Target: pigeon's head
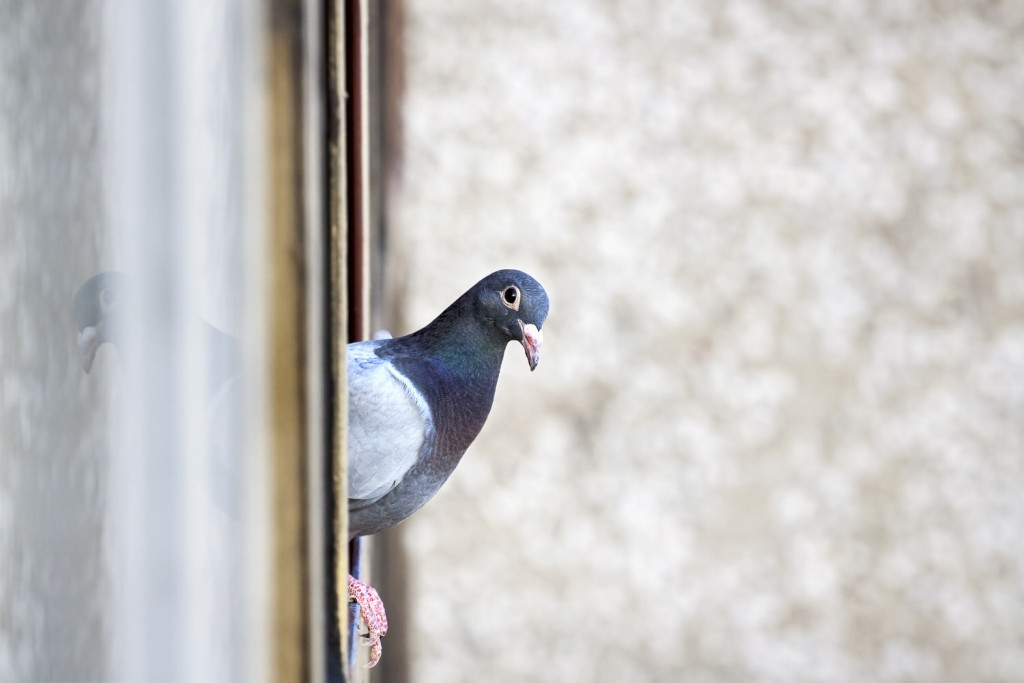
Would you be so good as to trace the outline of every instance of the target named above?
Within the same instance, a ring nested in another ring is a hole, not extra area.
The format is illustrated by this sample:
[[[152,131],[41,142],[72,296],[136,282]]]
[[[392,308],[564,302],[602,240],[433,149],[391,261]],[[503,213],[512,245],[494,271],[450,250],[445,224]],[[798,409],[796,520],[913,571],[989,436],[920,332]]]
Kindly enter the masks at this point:
[[[477,302],[484,318],[494,324],[509,341],[518,341],[523,345],[531,370],[535,369],[539,361],[539,353],[543,338],[541,328],[548,314],[549,300],[544,288],[531,276],[519,270],[500,270],[486,277],[477,286]]]
[[[94,360],[98,348],[104,343],[112,341],[124,304],[125,274],[116,272],[105,272],[94,276],[84,283],[75,296],[73,307],[73,316],[78,333],[77,340],[83,370],[88,373]]]

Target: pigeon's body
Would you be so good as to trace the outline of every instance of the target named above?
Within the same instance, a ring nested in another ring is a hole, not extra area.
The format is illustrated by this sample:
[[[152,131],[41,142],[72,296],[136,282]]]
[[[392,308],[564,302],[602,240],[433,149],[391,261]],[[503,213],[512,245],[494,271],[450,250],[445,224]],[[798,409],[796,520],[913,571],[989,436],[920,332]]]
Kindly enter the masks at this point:
[[[349,537],[376,533],[391,526],[389,520],[400,516],[404,519],[423,503],[416,500],[422,496],[408,495],[404,491],[421,490],[424,485],[411,473],[425,444],[429,447],[435,438],[432,412],[418,389],[399,373],[392,362],[376,355],[383,341],[369,341],[350,345],[348,349],[349,382],[349,437],[348,466]],[[394,500],[397,487],[408,501],[401,512],[381,499]]]
[[[349,537],[378,533],[406,519],[430,499],[445,482],[483,426],[490,411],[506,344],[515,339],[539,347],[539,327],[547,316],[548,302],[543,289],[529,276],[518,271],[500,271],[486,278],[456,301],[428,326],[406,337],[349,344]],[[500,298],[509,286],[516,288],[515,310]],[[535,350],[530,366],[537,364]],[[523,333],[526,326],[537,331]]]
[[[349,389],[353,406],[350,410],[349,491],[349,532],[351,537],[378,533],[404,520],[430,499],[447,479],[483,426],[492,404],[501,357],[482,373],[463,377],[438,360],[407,355],[388,340],[354,345],[348,351],[358,359],[369,351],[377,359],[355,360],[363,368],[369,368],[379,381],[380,374],[387,373],[386,380],[369,390],[384,393],[391,401],[386,411],[374,400],[362,406],[358,374]],[[366,470],[372,471],[374,476],[366,477]]]

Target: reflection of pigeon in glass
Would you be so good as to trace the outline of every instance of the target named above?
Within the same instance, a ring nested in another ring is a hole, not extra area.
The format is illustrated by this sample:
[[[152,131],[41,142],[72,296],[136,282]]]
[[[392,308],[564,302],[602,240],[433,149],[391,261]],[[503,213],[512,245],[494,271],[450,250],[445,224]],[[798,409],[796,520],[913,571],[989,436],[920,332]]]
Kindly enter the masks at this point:
[[[349,398],[348,475],[349,537],[376,534],[405,520],[431,498],[450,475],[483,426],[490,410],[506,345],[513,340],[523,345],[531,370],[537,366],[542,338],[541,329],[549,310],[548,296],[537,281],[519,270],[501,270],[486,277],[459,298],[423,329],[403,337],[349,344],[347,366]],[[358,602],[369,632],[372,666],[381,653],[380,639],[387,627],[382,605],[374,590],[350,576],[349,597]]]
[[[125,325],[127,297],[132,294],[129,275],[118,272],[103,272],[94,276],[84,283],[75,295],[73,307],[73,316],[78,332],[77,342],[83,370],[88,373],[93,365],[97,351],[105,343],[119,344],[129,332]],[[237,376],[239,371],[238,339],[200,319],[196,322],[201,330],[201,341],[205,358],[207,393],[210,398],[216,395],[225,383]]]
[[[82,367],[86,373],[90,372],[99,347],[108,342],[113,342],[122,333],[120,328],[124,306],[123,299],[127,276],[117,272],[105,272],[90,278],[79,290],[74,298],[73,315],[78,331],[77,341]]]
[[[233,518],[237,513],[234,480],[238,474],[236,463],[238,452],[240,389],[240,365],[238,340],[197,316],[193,321],[199,336],[203,380],[201,414],[207,439],[211,495],[217,506]],[[140,296],[130,276],[124,273],[111,271],[97,274],[83,284],[74,297],[72,313],[77,330],[77,344],[82,368],[87,374],[91,371],[99,349],[107,343],[117,346],[120,353],[127,353],[132,360],[150,363],[169,361],[158,357],[133,355],[130,334],[137,340],[141,331],[126,324],[130,307],[129,296]]]

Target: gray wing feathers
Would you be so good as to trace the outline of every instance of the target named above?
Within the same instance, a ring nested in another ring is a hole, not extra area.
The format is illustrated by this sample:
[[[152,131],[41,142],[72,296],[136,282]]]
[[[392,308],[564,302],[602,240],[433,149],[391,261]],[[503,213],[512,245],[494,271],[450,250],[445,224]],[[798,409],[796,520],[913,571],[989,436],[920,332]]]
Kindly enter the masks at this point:
[[[348,434],[348,498],[371,501],[378,499],[396,486],[415,463],[432,424],[429,407],[413,386],[387,361],[375,355],[374,350],[380,342],[364,342],[348,346],[349,429]]]

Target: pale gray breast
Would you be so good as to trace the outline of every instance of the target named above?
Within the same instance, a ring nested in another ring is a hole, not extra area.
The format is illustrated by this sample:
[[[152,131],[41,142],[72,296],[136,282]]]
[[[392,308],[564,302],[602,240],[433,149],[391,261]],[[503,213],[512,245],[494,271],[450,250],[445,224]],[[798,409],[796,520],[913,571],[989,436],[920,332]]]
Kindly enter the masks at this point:
[[[380,498],[396,486],[414,464],[432,426],[430,410],[422,396],[389,362],[378,357],[373,351],[381,341],[371,341],[348,345],[349,426],[348,431],[348,499],[372,501]]]

